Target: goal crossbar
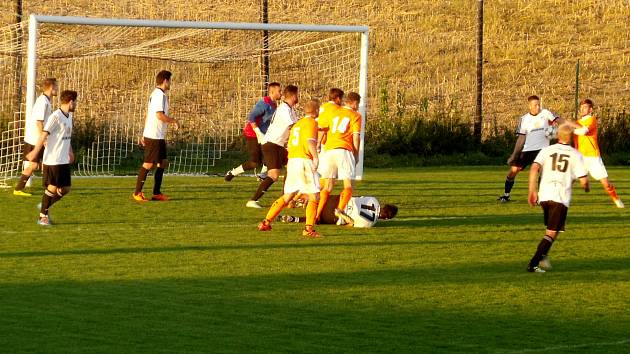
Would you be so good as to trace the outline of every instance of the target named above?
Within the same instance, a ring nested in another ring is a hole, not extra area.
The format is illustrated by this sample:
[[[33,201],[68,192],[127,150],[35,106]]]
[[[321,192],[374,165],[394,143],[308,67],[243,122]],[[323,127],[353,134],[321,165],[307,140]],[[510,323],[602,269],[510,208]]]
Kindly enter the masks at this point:
[[[361,37],[359,83],[359,93],[362,99],[359,108],[362,117],[361,134],[361,140],[357,164],[356,179],[360,181],[363,177],[364,142],[367,106],[367,95],[368,85],[367,81],[368,69],[368,42],[369,26],[324,25],[304,24],[258,23],[174,21],[166,20],[132,19],[98,18],[66,16],[55,16],[31,14],[29,20],[29,29],[27,63],[26,115],[30,115],[36,96],[37,38],[38,24],[43,23],[74,25],[107,26],[117,26],[159,28],[206,29],[256,31],[290,31],[360,33]]]

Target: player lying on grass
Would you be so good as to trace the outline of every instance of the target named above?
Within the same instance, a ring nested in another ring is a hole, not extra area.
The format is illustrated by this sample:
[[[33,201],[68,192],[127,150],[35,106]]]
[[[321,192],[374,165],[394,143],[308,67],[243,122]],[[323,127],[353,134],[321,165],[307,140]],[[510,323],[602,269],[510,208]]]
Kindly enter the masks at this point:
[[[352,197],[343,211],[336,210],[341,195],[330,195],[327,202],[322,211],[319,224],[332,224],[343,225],[351,227],[372,227],[380,220],[388,220],[394,218],[398,211],[398,207],[390,204],[385,204],[381,206],[378,200],[374,197],[368,196]],[[306,218],[288,215],[282,215],[276,219],[282,222],[305,222]]]
[[[264,219],[258,226],[258,231],[270,231],[272,221],[293,198],[299,192],[308,195],[308,202],[306,210],[306,224],[302,234],[307,237],[316,238],[321,237],[319,233],[313,229],[319,198],[319,184],[317,172],[318,163],[317,142],[317,124],[315,120],[319,111],[319,100],[310,100],[306,105],[304,111],[306,116],[295,123],[289,132],[287,173],[284,188],[284,194],[273,203]]]
[[[624,208],[624,204],[618,196],[614,185],[609,182],[607,172],[602,160],[598,143],[597,132],[597,119],[593,113],[593,100],[586,99],[581,102],[579,110],[580,114],[580,118],[575,122],[569,122],[574,128],[574,145],[579,152],[583,155],[584,163],[588,173],[595,179],[599,180],[605,190],[618,208]]]
[[[545,109],[541,109],[541,102],[538,96],[533,95],[528,98],[528,106],[529,112],[521,117],[517,131],[517,140],[513,152],[507,161],[510,166],[506,179],[504,187],[504,194],[497,199],[501,202],[506,202],[510,201],[510,194],[514,184],[516,175],[534,161],[539,151],[548,146],[550,142],[546,132],[548,128],[551,124],[562,124],[564,120]]]
[[[542,149],[533,162],[529,175],[529,189],[528,202],[532,207],[540,204],[543,210],[546,229],[545,235],[540,242],[534,255],[531,259],[527,268],[527,272],[534,272],[543,273],[551,268],[548,257],[548,253],[559,232],[564,230],[565,223],[572,192],[572,185],[575,179],[579,179],[581,185],[587,193],[590,189],[587,174],[581,155],[577,150],[570,146],[573,128],[568,124],[563,124],[558,131],[558,143]],[[538,190],[539,173],[543,173],[540,179],[540,190]]]

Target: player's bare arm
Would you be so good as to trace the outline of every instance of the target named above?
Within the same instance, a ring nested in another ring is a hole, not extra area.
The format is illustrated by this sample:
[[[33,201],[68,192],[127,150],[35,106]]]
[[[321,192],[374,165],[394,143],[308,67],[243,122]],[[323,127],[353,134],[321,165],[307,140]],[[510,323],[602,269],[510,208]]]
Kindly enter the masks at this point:
[[[48,137],[49,133],[45,131],[42,131],[36,145],[30,153],[26,155],[26,159],[29,161],[34,162],[37,157],[39,153],[43,147]]]
[[[177,130],[179,127],[178,123],[174,118],[170,117],[163,112],[157,112],[157,117],[159,120],[169,124],[173,124],[175,130]]]
[[[358,163],[358,159],[360,144],[360,134],[361,133],[357,132],[353,134],[353,154],[355,159],[355,163]]]
[[[526,135],[522,134],[518,134],[518,136],[513,152],[509,158],[508,157],[507,163],[510,164],[515,160],[516,160],[521,153],[523,149],[525,143],[526,137]]]
[[[580,177],[579,180],[582,187],[586,193],[590,192],[590,185],[588,180],[588,176],[582,176],[584,177]]]
[[[528,201],[529,205],[533,207],[537,205],[538,199],[538,180],[540,169],[540,165],[537,163],[533,163],[530,169],[529,176],[529,186]]]

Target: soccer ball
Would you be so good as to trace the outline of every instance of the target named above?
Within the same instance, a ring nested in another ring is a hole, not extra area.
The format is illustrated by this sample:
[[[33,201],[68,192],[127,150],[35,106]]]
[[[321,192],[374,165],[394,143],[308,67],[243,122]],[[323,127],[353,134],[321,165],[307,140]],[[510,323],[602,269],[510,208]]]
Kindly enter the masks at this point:
[[[545,135],[549,140],[557,138],[557,133],[558,129],[557,126],[553,125],[549,125],[545,130]]]

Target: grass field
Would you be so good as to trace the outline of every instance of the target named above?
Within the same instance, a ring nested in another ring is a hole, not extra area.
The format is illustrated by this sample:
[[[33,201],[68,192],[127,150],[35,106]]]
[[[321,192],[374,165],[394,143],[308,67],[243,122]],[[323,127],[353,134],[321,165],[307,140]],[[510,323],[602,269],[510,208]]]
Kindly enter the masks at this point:
[[[323,240],[302,239],[299,225],[275,224],[272,233],[256,232],[256,225],[265,212],[242,207],[257,183],[251,178],[237,178],[229,184],[218,178],[166,176],[164,192],[173,196],[172,202],[137,204],[129,200],[134,178],[74,179],[74,192],[50,210],[55,226],[45,229],[35,224],[39,197],[16,198],[7,190],[0,193],[0,352],[395,352],[630,352],[630,241],[628,211],[616,209],[597,183],[590,194],[576,191],[566,231],[550,251],[554,270],[545,274],[526,274],[525,267],[543,234],[541,209],[526,206],[525,174],[518,177],[511,204],[498,204],[495,200],[502,190],[505,167],[383,170],[367,170],[366,180],[357,184],[356,194],[374,195],[401,208],[398,217],[366,230],[319,226]],[[608,169],[622,196],[630,202],[630,170],[613,168]],[[267,206],[279,193],[278,185],[262,201]],[[145,191],[153,185],[149,177]]]

